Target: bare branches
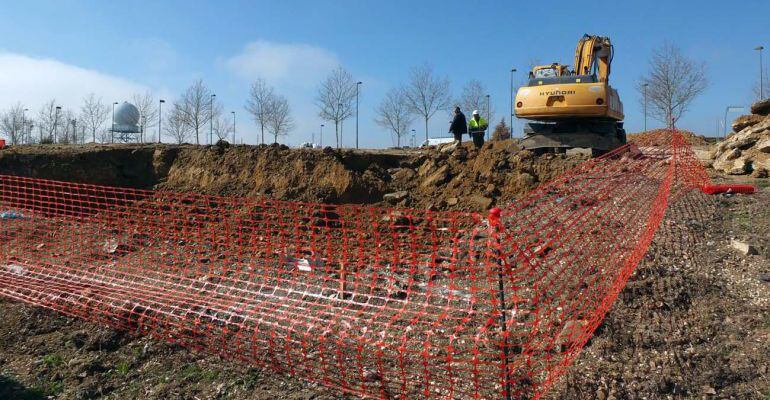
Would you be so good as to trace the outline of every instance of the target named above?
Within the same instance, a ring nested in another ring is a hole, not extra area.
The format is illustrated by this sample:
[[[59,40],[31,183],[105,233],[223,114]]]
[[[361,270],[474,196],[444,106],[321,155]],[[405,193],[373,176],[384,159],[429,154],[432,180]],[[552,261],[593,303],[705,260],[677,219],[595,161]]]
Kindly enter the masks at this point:
[[[486,108],[488,103],[486,97],[489,93],[482,83],[476,79],[472,79],[466,83],[462,90],[461,97],[457,101],[461,108],[468,114],[474,110],[479,110],[482,116],[488,120],[486,121],[492,121],[494,117],[494,111],[490,105],[489,110]]]
[[[340,147],[342,139],[341,130],[339,129],[340,123],[351,116],[353,111],[353,103],[356,93],[356,84],[351,74],[342,68],[338,68],[331,73],[321,84],[316,99],[316,104],[319,109],[319,116],[326,121],[333,121],[335,124],[335,131],[337,143],[337,147]]]
[[[174,109],[193,132],[194,131],[196,144],[200,144],[200,130],[214,118],[221,114],[221,106],[213,100],[212,93],[202,80],[197,80],[184,92],[178,101],[174,103]]]
[[[261,130],[261,143],[264,144],[264,137],[265,129],[268,123],[271,111],[271,106],[275,100],[275,96],[273,87],[269,86],[264,80],[260,78],[252,84],[250,91],[249,97],[246,103],[245,108],[252,116],[256,124],[260,126]]]
[[[175,103],[169,113],[163,126],[164,130],[164,135],[170,138],[179,144],[185,143],[190,137],[192,132],[183,115]]]
[[[392,88],[386,95],[376,110],[377,118],[375,121],[378,125],[390,131],[396,137],[396,144],[399,148],[401,137],[407,134],[409,126],[413,119],[406,102],[406,97],[402,88]]]
[[[24,117],[24,111],[25,107],[20,103],[17,104],[4,111],[0,115],[0,130],[7,134],[12,144],[20,144],[23,140],[26,125]]]
[[[110,109],[107,105],[103,103],[101,97],[97,98],[94,93],[92,93],[83,99],[83,105],[81,106],[79,118],[84,129],[91,133],[92,139],[95,143],[97,141],[96,136],[96,132],[100,130],[109,116]]]
[[[707,88],[708,82],[705,73],[705,63],[693,60],[683,55],[679,47],[670,43],[666,43],[653,51],[649,64],[649,75],[641,79],[637,86],[639,93],[643,95],[646,87],[648,106],[652,117],[670,126],[676,123],[688,109],[693,100]],[[643,96],[641,100],[643,106],[644,100]]]
[[[151,92],[148,91],[143,94],[136,93],[132,97],[132,101],[139,111],[140,115],[140,124],[142,127],[142,135],[144,136],[148,129],[156,126],[158,118],[158,104],[155,98]],[[145,141],[143,137],[141,141]]]
[[[447,109],[451,103],[450,84],[449,78],[443,77],[438,77],[434,76],[433,68],[429,64],[425,64],[412,70],[410,80],[404,91],[408,107],[412,113],[422,116],[425,122],[425,129],[426,141],[428,138],[428,126],[429,120],[437,111]]]
[[[274,137],[274,143],[278,143],[278,136],[286,136],[294,127],[294,122],[291,116],[291,110],[288,101],[285,97],[279,95],[275,96],[270,107],[270,114],[269,112],[267,127],[269,131]]]

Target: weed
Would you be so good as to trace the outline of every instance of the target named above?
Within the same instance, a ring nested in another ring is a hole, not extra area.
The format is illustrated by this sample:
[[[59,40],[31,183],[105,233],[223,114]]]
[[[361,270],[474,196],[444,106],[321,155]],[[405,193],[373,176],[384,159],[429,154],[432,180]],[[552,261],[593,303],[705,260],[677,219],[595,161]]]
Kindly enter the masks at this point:
[[[49,355],[45,355],[42,359],[43,363],[51,367],[59,366],[63,364],[63,359],[60,355],[56,354],[47,354]]]
[[[121,375],[127,375],[130,370],[130,366],[128,362],[124,361],[120,362],[116,365],[116,371]]]

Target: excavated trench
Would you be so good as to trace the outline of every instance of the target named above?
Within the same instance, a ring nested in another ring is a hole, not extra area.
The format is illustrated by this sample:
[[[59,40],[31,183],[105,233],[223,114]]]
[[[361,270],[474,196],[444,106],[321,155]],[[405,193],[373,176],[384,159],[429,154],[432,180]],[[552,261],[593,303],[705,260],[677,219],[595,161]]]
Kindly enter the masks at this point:
[[[480,151],[466,144],[458,148],[448,147],[419,150],[373,150],[291,149],[284,146],[101,145],[77,146],[23,146],[0,151],[0,174],[5,174],[104,185],[233,196],[266,196],[274,199],[332,203],[374,204],[440,210],[483,211],[494,205],[507,203],[540,184],[551,179],[585,159],[579,155],[553,155],[535,156],[528,151],[521,150],[513,140],[485,144]]]

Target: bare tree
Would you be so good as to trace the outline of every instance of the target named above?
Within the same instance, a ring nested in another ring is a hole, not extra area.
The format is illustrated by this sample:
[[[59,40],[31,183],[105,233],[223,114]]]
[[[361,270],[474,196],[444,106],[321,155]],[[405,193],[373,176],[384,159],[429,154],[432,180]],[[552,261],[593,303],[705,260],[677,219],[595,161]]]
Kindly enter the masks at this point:
[[[261,132],[261,143],[264,144],[264,133],[269,120],[271,111],[270,106],[273,104],[275,95],[274,93],[274,89],[270,86],[262,79],[258,79],[251,86],[249,97],[245,106],[245,108],[252,116],[256,124],[260,126]]]
[[[221,106],[212,100],[212,93],[202,80],[197,80],[185,91],[177,102],[175,102],[174,107],[178,112],[190,129],[194,132],[196,144],[200,144],[200,132],[203,127],[211,121],[212,117],[216,119],[221,112]]]
[[[110,110],[108,106],[102,102],[102,97],[97,98],[93,92],[83,99],[83,104],[80,111],[80,119],[84,129],[85,129],[91,133],[92,139],[95,143],[97,141],[96,134],[103,126],[109,115]]]
[[[405,95],[411,112],[422,117],[425,123],[425,136],[427,141],[429,136],[428,131],[428,126],[430,118],[438,111],[447,109],[451,103],[450,82],[448,78],[435,76],[432,68],[429,64],[425,64],[415,68],[411,71],[410,81],[405,89]]]
[[[215,137],[219,140],[227,140],[229,136],[232,132],[233,128],[232,120],[228,118],[224,117],[218,117],[213,122],[213,130]]]
[[[707,88],[708,81],[705,75],[706,68],[704,63],[686,57],[676,45],[669,43],[665,43],[653,51],[649,64],[650,71],[648,76],[642,77],[637,85],[637,89],[641,95],[640,102],[644,102],[643,94],[646,86],[648,108],[652,117],[670,126],[674,125],[688,109],[693,100]]]
[[[342,68],[338,68],[331,73],[321,84],[316,99],[316,104],[319,108],[319,116],[324,120],[334,122],[337,147],[340,147],[342,140],[341,123],[352,115],[353,109],[353,103],[356,93],[356,83],[350,73]]]
[[[287,99],[283,96],[277,95],[270,106],[271,112],[270,111],[267,127],[270,133],[272,133],[274,137],[274,143],[278,142],[278,136],[286,136],[294,127],[294,122],[291,116],[291,110]]]
[[[20,103],[17,104],[4,111],[0,115],[0,129],[6,133],[9,139],[11,144],[21,144],[24,134],[25,127],[24,114],[25,107]]]
[[[192,132],[184,117],[178,109],[177,107],[173,107],[170,112],[169,112],[163,125],[165,135],[173,139],[176,143],[181,144],[186,142],[189,138]]]
[[[146,140],[144,136],[148,130],[157,126],[158,114],[158,104],[154,95],[149,91],[142,94],[137,93],[132,96],[132,101],[139,111],[140,115],[140,123],[142,130],[140,141]]]
[[[400,88],[394,88],[389,90],[384,98],[376,110],[377,116],[375,122],[380,126],[390,131],[396,137],[396,146],[400,148],[400,141],[401,137],[407,135],[409,127],[413,120],[412,115],[407,105],[404,90]]]
[[[56,107],[56,99],[50,99],[48,102],[44,103],[39,112],[37,122],[40,135],[40,143],[48,142],[53,143],[55,139],[54,136],[57,130],[59,121],[58,119]]]
[[[479,110],[482,116],[486,118],[488,121],[492,121],[494,117],[494,109],[490,106],[488,111],[487,106],[488,102],[486,97],[489,93],[482,83],[476,79],[472,79],[466,83],[462,90],[461,97],[456,101],[468,114],[473,110]]]
[[[764,85],[763,90],[760,91],[760,84],[761,84],[759,79],[756,80],[752,86],[752,97],[750,103],[762,100],[761,95],[764,95],[764,99],[770,98],[770,80],[768,80],[768,76],[767,71],[764,71],[764,77],[763,81]]]

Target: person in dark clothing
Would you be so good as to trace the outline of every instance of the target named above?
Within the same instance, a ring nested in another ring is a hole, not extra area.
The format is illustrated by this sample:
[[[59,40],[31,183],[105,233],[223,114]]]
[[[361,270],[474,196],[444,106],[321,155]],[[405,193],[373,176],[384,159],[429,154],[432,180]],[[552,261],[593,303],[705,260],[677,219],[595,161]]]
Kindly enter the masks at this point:
[[[449,132],[453,134],[454,139],[460,143],[462,142],[462,135],[468,132],[467,129],[467,124],[465,115],[461,111],[459,107],[455,107],[454,113],[455,113],[454,117],[449,128]]]

